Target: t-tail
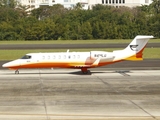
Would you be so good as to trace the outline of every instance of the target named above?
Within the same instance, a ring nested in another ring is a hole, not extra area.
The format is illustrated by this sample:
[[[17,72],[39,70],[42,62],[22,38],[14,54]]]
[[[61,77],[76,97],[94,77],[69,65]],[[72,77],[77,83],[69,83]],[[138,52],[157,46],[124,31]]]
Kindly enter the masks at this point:
[[[114,51],[112,52],[114,53],[116,57],[115,56],[115,60],[121,60],[119,59],[124,60],[143,60],[143,51],[147,44],[149,40],[149,39],[154,38],[153,36],[139,35],[137,36],[133,39],[133,40],[126,48],[122,50]]]

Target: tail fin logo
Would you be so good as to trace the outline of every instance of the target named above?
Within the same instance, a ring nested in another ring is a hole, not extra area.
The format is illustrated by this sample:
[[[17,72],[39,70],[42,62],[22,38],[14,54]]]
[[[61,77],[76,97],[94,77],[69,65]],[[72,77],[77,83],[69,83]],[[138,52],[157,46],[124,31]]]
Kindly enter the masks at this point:
[[[134,51],[138,51],[137,47],[139,46],[137,45],[130,45],[131,50]]]

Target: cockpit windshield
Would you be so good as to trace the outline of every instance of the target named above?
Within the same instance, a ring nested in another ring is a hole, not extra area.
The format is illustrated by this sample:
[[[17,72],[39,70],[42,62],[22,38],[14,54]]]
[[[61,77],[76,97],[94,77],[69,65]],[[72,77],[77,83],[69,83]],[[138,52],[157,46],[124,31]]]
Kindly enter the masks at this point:
[[[21,58],[22,59],[31,59],[31,56],[30,55],[26,55]]]

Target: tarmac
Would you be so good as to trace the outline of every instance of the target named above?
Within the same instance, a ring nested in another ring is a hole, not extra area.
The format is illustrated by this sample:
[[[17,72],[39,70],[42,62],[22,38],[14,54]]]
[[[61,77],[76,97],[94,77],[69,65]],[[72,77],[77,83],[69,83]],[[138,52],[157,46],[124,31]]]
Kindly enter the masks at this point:
[[[24,69],[20,70],[20,74],[14,74],[14,71],[10,70],[2,69],[0,71],[0,120],[60,120],[64,119],[73,120],[127,120],[160,120],[160,70],[129,70],[129,68],[126,70],[115,69],[109,70],[105,68],[99,68],[95,69],[91,69],[90,73],[84,76],[79,70],[73,69],[32,69],[26,70]]]

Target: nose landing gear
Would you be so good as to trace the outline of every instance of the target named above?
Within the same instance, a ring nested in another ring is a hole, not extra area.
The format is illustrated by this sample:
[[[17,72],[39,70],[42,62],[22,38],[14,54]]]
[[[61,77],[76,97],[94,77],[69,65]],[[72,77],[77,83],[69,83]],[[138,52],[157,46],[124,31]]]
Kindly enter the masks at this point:
[[[19,74],[19,70],[17,69],[15,72],[15,74]]]

